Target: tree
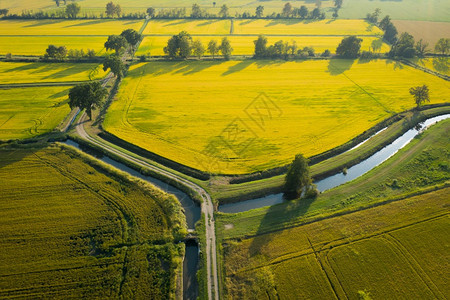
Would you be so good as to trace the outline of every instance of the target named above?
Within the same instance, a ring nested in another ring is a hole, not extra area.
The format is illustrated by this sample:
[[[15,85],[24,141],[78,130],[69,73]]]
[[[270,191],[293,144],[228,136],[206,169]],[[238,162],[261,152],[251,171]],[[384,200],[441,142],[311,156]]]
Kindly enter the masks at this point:
[[[2,15],[6,16],[8,14],[9,10],[7,9],[0,9],[0,17]]]
[[[304,19],[308,16],[309,12],[307,7],[303,5],[300,8],[299,12],[299,16],[303,19]]]
[[[224,4],[221,8],[219,12],[219,16],[222,18],[228,18],[229,16],[229,10],[226,4]]]
[[[439,39],[435,46],[435,52],[442,53],[440,54],[444,55],[448,53],[449,53],[450,49],[450,38],[442,38],[440,39]]]
[[[390,22],[391,24],[391,19],[389,15],[387,15],[380,21],[379,26],[383,31],[386,31],[387,26],[388,26]]]
[[[154,17],[156,12],[155,8],[151,7],[147,8],[147,11],[146,11],[149,17],[152,18]]]
[[[416,102],[417,107],[420,107],[423,103],[428,102],[430,102],[429,91],[429,89],[427,85],[422,85],[424,86],[419,86],[410,88],[409,92],[414,98],[415,104]]]
[[[68,52],[66,47],[65,46],[61,46],[57,48],[57,50],[55,58],[59,60],[63,60],[66,57],[67,53]]]
[[[211,40],[208,44],[208,51],[213,57],[214,60],[216,54],[219,52],[219,48],[216,40]]]
[[[254,41],[255,48],[254,53],[254,57],[257,58],[262,58],[266,56],[267,52],[267,39],[265,36],[261,35],[260,35],[257,40]]]
[[[227,37],[224,37],[222,40],[221,44],[219,48],[222,54],[226,60],[229,60],[231,56],[231,54],[233,50],[229,41]]]
[[[256,18],[262,18],[264,10],[264,6],[260,5],[256,8],[256,10],[255,14]]]
[[[355,36],[350,36],[343,39],[338,46],[336,50],[336,55],[345,58],[356,58],[358,57],[361,46],[362,39],[358,38]]]
[[[192,44],[192,51],[194,55],[198,57],[199,60],[203,55],[205,51],[205,49],[203,45],[199,39],[196,39]]]
[[[334,6],[339,9],[340,8],[342,7],[343,1],[344,0],[334,0]]]
[[[112,1],[106,4],[106,13],[107,17],[111,18],[112,17],[114,16],[116,12],[116,7],[115,5]]]
[[[397,36],[398,32],[395,26],[392,22],[389,22],[386,26],[385,32],[383,38],[390,43],[393,44],[397,41]]]
[[[285,17],[289,17],[291,15],[292,11],[292,6],[289,2],[285,4],[283,9],[282,12],[282,16]]]
[[[110,35],[104,45],[107,51],[111,49],[116,51],[116,55],[119,55],[121,49],[126,48],[127,46],[127,41],[125,37],[121,35]]]
[[[381,10],[378,8],[376,8],[374,12],[372,14],[368,13],[366,17],[366,20],[371,23],[376,24],[378,22],[378,18],[381,13]]]
[[[186,58],[191,55],[192,47],[192,36],[185,31],[183,31],[176,35],[172,36],[169,40],[167,45],[164,49],[164,51],[169,57],[170,58],[174,58],[178,57],[182,58]]]
[[[390,52],[390,56],[396,56],[408,58],[411,58],[415,56],[416,52],[414,37],[408,33],[407,32],[403,32],[400,36],[396,43],[392,47]]]
[[[200,6],[198,4],[194,3],[192,6],[191,13],[191,18],[201,18],[202,16],[202,12]]]
[[[71,109],[77,107],[81,110],[85,109],[88,116],[92,120],[92,110],[100,106],[102,102],[107,95],[107,90],[102,86],[100,82],[91,82],[79,85],[72,88],[69,92],[69,105]]]
[[[331,53],[327,48],[321,55],[321,57],[328,57],[332,54]]]
[[[103,70],[105,71],[109,69],[110,69],[113,74],[119,79],[122,78],[126,70],[126,68],[124,64],[121,59],[117,56],[113,55],[111,55],[107,57],[103,63]]]
[[[60,60],[62,60],[66,57],[67,53],[67,50],[65,46],[56,47],[55,45],[49,45],[47,49],[46,48],[45,58],[52,58]]]
[[[301,196],[302,192],[306,191],[312,187],[312,181],[309,172],[308,160],[301,154],[297,154],[289,168],[287,173],[285,177],[285,182],[284,189],[285,195],[291,198],[297,198]]]
[[[78,13],[80,12],[81,8],[77,3],[71,3],[67,5],[65,9],[66,14],[68,17],[69,18],[75,19]]]
[[[319,8],[314,8],[314,9],[311,13],[311,18],[314,19],[319,19],[321,16],[321,12]]]
[[[425,55],[425,54],[429,53],[429,48],[428,50],[429,43],[424,41],[422,40],[424,39],[419,39],[421,40],[417,41],[415,46],[416,52],[419,57],[424,57]]]
[[[125,29],[121,34],[126,40],[128,44],[134,46],[142,39],[142,35],[137,32],[136,30],[132,29]]]
[[[333,18],[336,19],[339,17],[338,9],[335,9],[332,15]]]

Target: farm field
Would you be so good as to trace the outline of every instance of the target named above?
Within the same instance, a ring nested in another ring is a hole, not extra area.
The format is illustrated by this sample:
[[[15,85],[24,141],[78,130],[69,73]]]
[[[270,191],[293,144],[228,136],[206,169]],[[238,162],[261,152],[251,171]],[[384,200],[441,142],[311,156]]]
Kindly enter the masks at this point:
[[[221,20],[217,19],[207,20],[196,20],[185,19],[181,20],[150,20],[142,34],[146,35],[150,35],[154,34],[163,35],[172,35],[177,34],[182,31],[186,31],[192,35],[203,34],[216,35],[226,35],[230,34],[231,21],[227,20]]]
[[[450,2],[438,0],[413,0],[391,1],[385,1],[381,0],[377,1],[369,0],[348,0],[343,2],[343,5],[339,12],[339,17],[346,19],[364,18],[368,12],[373,12],[376,8],[380,8],[382,16],[389,15],[394,20],[416,20],[433,21],[450,22],[450,16],[448,12],[450,8]]]
[[[234,23],[234,34],[257,35],[261,34],[270,35],[336,35],[340,36],[351,35],[374,35],[379,36],[383,34],[381,30],[377,27],[369,24],[364,20],[324,20],[309,22],[311,21],[293,20],[256,20],[251,19],[247,20],[236,20]]]
[[[394,113],[403,111],[414,106],[408,91],[411,86],[427,83],[432,93],[432,103],[445,102],[449,94],[448,82],[423,72],[388,60],[382,60],[367,62],[346,60],[286,62],[282,61],[261,61],[245,60],[225,62],[161,62],[143,63],[132,66],[106,116],[103,128],[119,137],[155,153],[189,166],[208,172],[227,174],[242,174],[272,168],[289,163],[296,152],[311,156],[341,145]],[[261,117],[254,108],[265,104],[270,111]],[[210,107],[216,108],[212,113]]]
[[[49,148],[0,150],[0,178],[2,194],[0,198],[0,247],[2,254],[0,258],[0,298],[24,298],[121,298],[138,298],[147,297],[156,298],[174,294],[176,268],[180,268],[182,250],[172,242],[176,234],[183,234],[183,217],[179,204],[173,197],[152,187],[113,173],[72,150],[54,146]],[[164,270],[161,265],[168,266]]]
[[[450,22],[434,22],[418,21],[398,20],[394,20],[393,22],[397,29],[399,33],[406,32],[414,36],[415,40],[417,41],[421,39],[429,43],[429,49],[434,53],[434,47],[437,41],[441,38],[450,38]]]
[[[134,29],[137,31],[141,28],[144,22],[143,20],[0,20],[0,36],[18,36],[22,35],[31,36],[52,36],[56,35],[65,36],[107,36],[113,34],[119,34],[124,30],[129,28]]]
[[[373,299],[399,297],[429,299],[444,298],[450,291],[445,279],[450,275],[448,268],[443,267],[449,259],[445,246],[450,242],[448,233],[449,223],[448,197],[449,187],[440,190],[375,207],[326,219],[289,229],[245,239],[240,242],[227,239],[223,245],[226,289],[230,298],[243,298],[250,293],[259,293],[263,298],[266,294],[284,299],[296,298],[359,299],[361,293],[369,294]]]
[[[103,47],[107,37],[81,36],[15,36],[17,37],[9,36],[0,36],[0,55],[4,55],[10,52],[13,56],[18,55],[22,55],[43,56],[48,46],[51,44],[58,46],[66,46],[67,50],[74,49],[82,49],[86,52],[88,48],[94,50],[97,56],[108,54]]]
[[[19,139],[28,138],[48,132],[54,129],[64,118],[70,111],[67,101],[67,97],[70,87],[65,86],[61,87],[56,86],[54,87],[39,87],[0,89],[0,140]]]
[[[301,48],[308,46],[309,47],[313,47],[316,53],[321,53],[327,49],[332,53],[334,53],[337,47],[343,38],[344,37],[314,36],[307,37],[301,36],[266,36],[269,44],[273,44],[280,40],[291,43],[292,41],[296,41],[298,47]],[[161,55],[165,55],[163,50],[167,43],[169,37],[153,36],[147,36],[141,43],[136,55],[148,55],[148,54],[157,56]],[[247,55],[249,56],[254,54],[254,42],[259,36],[232,36],[227,36],[233,49],[232,55]],[[215,39],[219,44],[224,36],[193,36],[193,40],[199,39],[206,49],[210,40]],[[372,47],[372,44],[380,41],[378,37],[361,37],[363,40],[361,47],[361,51],[368,50]],[[386,43],[382,43],[380,52],[388,52],[390,48]],[[205,55],[210,55],[207,51]]]
[[[52,64],[36,62],[30,63],[24,63],[16,62],[12,63],[8,62],[0,62],[0,84],[21,83],[30,83],[34,82],[41,83],[46,82],[83,81],[99,79],[103,78],[106,74],[100,65],[93,63],[54,63]]]
[[[429,69],[445,75],[450,75],[450,62],[448,57],[434,57],[436,58],[431,58],[419,59],[421,58],[412,59],[411,61],[418,65]]]

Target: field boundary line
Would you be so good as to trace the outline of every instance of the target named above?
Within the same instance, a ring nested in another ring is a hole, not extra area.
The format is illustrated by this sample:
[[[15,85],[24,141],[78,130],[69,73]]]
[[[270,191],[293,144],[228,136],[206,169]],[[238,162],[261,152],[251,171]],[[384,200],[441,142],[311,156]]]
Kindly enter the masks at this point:
[[[395,237],[389,232],[382,237],[395,248],[399,255],[403,256],[408,263],[414,271],[418,276],[430,290],[436,298],[442,299],[446,299],[445,297],[437,287],[428,275],[426,271],[422,268],[421,264],[417,261],[416,257],[402,244],[400,240]]]

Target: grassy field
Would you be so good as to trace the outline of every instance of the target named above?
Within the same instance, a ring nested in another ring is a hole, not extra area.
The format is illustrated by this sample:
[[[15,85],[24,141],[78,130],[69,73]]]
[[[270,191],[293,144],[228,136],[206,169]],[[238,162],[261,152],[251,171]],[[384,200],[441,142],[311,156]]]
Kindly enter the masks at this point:
[[[443,299],[450,291],[445,279],[450,275],[448,268],[442,267],[449,258],[445,245],[450,242],[448,232],[449,221],[448,196],[450,189],[446,188],[419,196],[413,197],[376,207],[323,220],[286,230],[237,241],[226,241],[223,247],[226,285],[229,298],[267,299],[277,295],[281,299],[361,299],[359,293],[369,294],[374,299],[400,298]]]
[[[40,87],[24,88],[0,89],[0,140],[17,139],[28,138],[51,131],[59,124],[70,111],[67,101],[67,97],[70,87]]]
[[[313,47],[317,53],[321,53],[327,49],[332,53],[334,53],[337,47],[343,38],[344,37],[314,36],[309,37],[299,36],[267,36],[268,44],[273,44],[280,40],[291,43],[295,40],[299,48],[307,47]],[[165,55],[163,50],[167,43],[169,37],[153,36],[146,36],[135,55],[156,55],[156,56]],[[257,36],[227,36],[233,49],[232,55],[248,55],[250,56],[254,54],[254,45],[253,41],[257,39]],[[206,49],[210,40],[216,40],[219,44],[223,36],[193,36],[194,41],[195,40],[199,39]],[[372,43],[380,39],[376,37],[361,37],[363,40],[361,50],[368,50],[372,47]],[[390,48],[386,43],[383,43],[380,52],[388,52]],[[207,51],[204,55],[210,55]]]
[[[54,35],[71,36],[77,35],[86,36],[92,35],[97,36],[107,36],[113,34],[119,34],[124,30],[130,28],[138,30],[143,26],[143,20],[0,20],[0,36],[9,35],[17,36],[20,35],[50,36]]]
[[[0,84],[21,83],[27,83],[36,82],[40,83],[47,82],[83,81],[99,79],[103,78],[106,74],[100,65],[93,63],[54,63],[52,64],[35,62],[33,63],[20,63],[0,62]]]
[[[259,35],[259,34],[272,35],[337,35],[341,36],[350,35],[382,35],[382,31],[377,27],[369,24],[363,20],[323,20],[311,22],[310,21],[292,20],[236,20],[234,23],[234,34]]]
[[[437,41],[441,38],[450,38],[450,22],[438,22],[416,21],[398,20],[394,20],[393,22],[397,29],[399,33],[407,32],[414,36],[415,40],[417,41],[421,39],[429,43],[429,50],[434,51],[434,47]]]
[[[13,56],[18,55],[22,55],[43,56],[48,46],[51,44],[58,46],[66,46],[67,50],[74,49],[82,49],[86,52],[89,49],[93,49],[97,56],[104,55],[107,53],[104,48],[104,44],[107,38],[102,36],[103,37],[85,36],[87,37],[79,36],[0,36],[0,55],[4,55],[10,52]]]
[[[144,297],[159,298],[174,297],[175,287],[175,269],[181,267],[182,248],[174,244],[174,239],[185,233],[184,217],[175,198],[152,187],[112,173],[73,151],[56,147],[41,149],[0,149],[0,178],[2,194],[0,198],[0,236],[0,247],[2,254],[0,258],[0,298],[32,298],[140,298]]]
[[[320,153],[344,143],[391,115],[413,107],[413,102],[408,91],[411,86],[428,83],[432,94],[432,103],[445,102],[449,94],[449,86],[446,81],[418,70],[387,60],[367,62],[345,60],[288,62],[282,61],[259,61],[248,60],[224,62],[158,62],[137,64],[131,67],[128,75],[123,82],[116,100],[109,109],[104,125],[106,130],[132,143],[173,160],[204,171],[238,174],[267,169],[289,163],[296,152],[309,156]],[[257,110],[265,105],[265,111]]]
[[[389,199],[394,199],[429,189],[429,187],[447,185],[450,179],[449,166],[448,162],[450,158],[448,133],[450,129],[450,119],[440,122],[429,129],[418,138],[412,140],[408,145],[382,164],[357,179],[335,188],[321,193],[317,199],[292,201],[275,206],[252,210],[238,214],[220,214],[218,220],[218,229],[224,228],[224,224],[231,224],[233,228],[223,233],[225,238],[233,238],[248,235],[252,235],[297,225],[338,212],[353,210],[366,207]]]
[[[231,21],[227,20],[219,20],[215,19],[211,20],[192,20],[186,19],[184,20],[151,20],[147,25],[143,33],[144,35],[153,34],[161,34],[172,35],[177,34],[181,31],[186,31],[193,35],[197,34],[226,35],[230,34]]]

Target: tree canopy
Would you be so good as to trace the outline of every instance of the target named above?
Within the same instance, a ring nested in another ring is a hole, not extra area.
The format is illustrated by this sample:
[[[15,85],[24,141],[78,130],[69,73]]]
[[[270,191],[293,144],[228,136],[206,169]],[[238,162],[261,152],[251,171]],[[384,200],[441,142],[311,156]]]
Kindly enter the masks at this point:
[[[176,35],[172,36],[169,40],[167,45],[164,49],[164,51],[169,57],[170,58],[186,58],[190,56],[192,51],[192,38],[190,34],[185,31],[183,31]]]
[[[298,154],[293,161],[289,168],[287,173],[285,177],[285,183],[284,187],[285,195],[289,198],[297,198],[301,196],[302,192],[306,192],[312,187],[312,182],[309,171],[308,161],[302,154]]]
[[[45,58],[52,58],[60,60],[63,60],[66,56],[68,52],[65,46],[62,46],[58,47],[54,45],[49,45],[47,49],[46,48]]]
[[[225,59],[230,59],[233,48],[232,48],[230,43],[227,37],[224,37],[222,40],[221,44],[219,47],[220,50]]]
[[[127,41],[125,37],[121,35],[110,35],[104,45],[107,50],[111,50],[109,49],[115,50],[117,56],[119,54],[121,49],[123,49],[127,47]]]
[[[113,74],[118,78],[122,78],[126,68],[124,64],[120,58],[117,56],[111,55],[107,57],[103,63],[103,70],[105,71],[109,68]]]
[[[69,105],[71,109],[77,107],[81,110],[85,109],[88,116],[92,120],[92,110],[99,106],[107,95],[107,90],[102,86],[100,82],[90,82],[74,86],[69,92]]]
[[[199,60],[203,55],[205,51],[205,49],[202,43],[199,39],[196,39],[192,44],[192,51],[194,55],[198,57]]]
[[[397,41],[392,47],[390,52],[390,56],[396,56],[410,58],[414,57],[416,55],[416,51],[414,37],[410,34],[406,32],[403,32],[400,36]]]
[[[216,40],[211,40],[208,44],[208,51],[213,57],[214,60],[216,54],[219,52],[219,48],[218,44]]]
[[[355,36],[350,36],[343,39],[338,46],[336,50],[336,55],[337,55],[344,58],[357,58],[359,54],[361,46],[362,39]]]
[[[71,3],[67,5],[65,9],[66,14],[68,17],[69,18],[75,19],[78,13],[80,12],[81,8],[77,3]]]
[[[106,15],[109,17],[114,17],[114,15],[117,15],[117,17],[120,17],[121,12],[121,8],[119,4],[115,5],[112,1],[108,3],[107,2],[106,9]]]
[[[425,102],[430,102],[429,91],[429,89],[427,85],[422,85],[424,86],[418,86],[410,88],[409,92],[412,95],[417,106],[418,107],[422,106]]]
[[[449,53],[450,51],[450,38],[443,38],[439,39],[435,46],[435,51],[444,55]]]
[[[142,38],[142,35],[137,32],[136,30],[132,29],[126,29],[121,33],[121,37],[122,36],[126,39],[127,43],[133,46],[137,44]]]

